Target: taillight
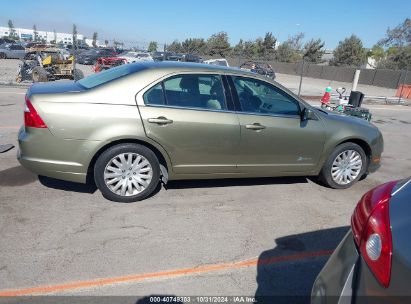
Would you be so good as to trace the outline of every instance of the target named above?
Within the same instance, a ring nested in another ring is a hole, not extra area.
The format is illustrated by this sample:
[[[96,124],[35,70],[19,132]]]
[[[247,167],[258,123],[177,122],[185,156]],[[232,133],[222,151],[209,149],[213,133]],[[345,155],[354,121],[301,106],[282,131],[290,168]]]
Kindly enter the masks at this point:
[[[388,287],[390,282],[391,272],[392,240],[389,213],[389,203],[392,191],[397,182],[393,181],[379,186],[371,190],[364,195],[358,203],[351,220],[351,224],[355,242],[359,248],[361,254],[372,272],[376,278],[384,287]]]
[[[26,97],[25,102],[26,103],[24,111],[24,119],[25,127],[38,128],[47,128],[47,126],[37,112],[33,106],[30,100]]]

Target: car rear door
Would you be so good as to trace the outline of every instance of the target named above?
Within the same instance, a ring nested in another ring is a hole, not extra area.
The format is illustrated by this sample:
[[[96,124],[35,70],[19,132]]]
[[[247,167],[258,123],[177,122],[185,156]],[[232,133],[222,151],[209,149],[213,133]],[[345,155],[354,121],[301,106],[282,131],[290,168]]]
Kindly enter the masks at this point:
[[[311,120],[301,121],[299,102],[292,96],[273,84],[257,79],[249,77],[230,76],[229,81],[233,93],[240,125],[241,138],[238,159],[238,168],[240,172],[248,173],[261,176],[270,176],[299,173],[308,173],[316,168],[323,150],[325,135],[324,126],[320,120]]]
[[[139,108],[147,136],[161,145],[167,152],[171,160],[174,172],[178,174],[195,174],[236,173],[236,155],[238,151],[240,140],[240,133],[238,119],[233,110],[233,105],[229,103],[224,89],[222,76],[214,74],[180,74],[169,77],[137,95]]]

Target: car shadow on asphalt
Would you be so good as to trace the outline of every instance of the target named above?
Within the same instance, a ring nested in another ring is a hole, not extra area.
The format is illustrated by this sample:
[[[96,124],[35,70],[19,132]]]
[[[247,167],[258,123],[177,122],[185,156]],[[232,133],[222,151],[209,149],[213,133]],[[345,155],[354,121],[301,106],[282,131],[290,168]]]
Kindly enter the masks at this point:
[[[43,176],[38,176],[38,179],[43,186],[54,189],[59,190],[73,192],[92,194],[97,191],[97,187],[93,180],[87,180],[86,184],[71,182],[52,178]],[[156,188],[146,199],[156,195],[161,189],[161,184],[159,183]]]
[[[56,179],[43,176],[38,176],[38,178],[41,184],[49,188],[66,191],[85,193],[93,194],[97,189],[96,185],[92,182],[89,181],[85,184],[66,181]]]
[[[206,188],[221,187],[244,186],[271,185],[272,184],[293,184],[308,183],[307,177],[270,177],[268,178],[243,178],[221,179],[190,180],[183,180],[169,181],[165,187],[167,189],[174,189],[197,188]]]
[[[330,254],[338,245],[344,236],[349,231],[349,226],[344,226],[282,237],[275,240],[275,247],[261,253],[258,259],[257,268],[257,282],[258,286],[255,295],[256,303],[310,303],[310,296],[312,287],[316,277],[328,259]]]
[[[21,166],[17,166],[10,168],[0,171],[0,186],[6,186],[13,187],[22,186],[35,182],[37,178],[37,176],[33,173]]]

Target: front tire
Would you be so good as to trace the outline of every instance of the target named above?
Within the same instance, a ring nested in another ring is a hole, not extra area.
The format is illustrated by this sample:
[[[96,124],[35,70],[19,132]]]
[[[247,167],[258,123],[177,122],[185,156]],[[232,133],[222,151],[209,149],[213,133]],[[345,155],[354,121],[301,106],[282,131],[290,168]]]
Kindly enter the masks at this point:
[[[324,165],[319,177],[321,181],[330,187],[336,189],[345,189],[350,187],[360,179],[366,172],[368,165],[368,159],[363,149],[358,145],[352,142],[348,142],[337,146],[333,152],[330,155]]]
[[[144,146],[130,143],[116,145],[109,148],[100,155],[97,160],[94,167],[94,176],[96,185],[106,199],[113,201],[126,203],[139,201],[145,199],[155,191],[160,181],[160,171],[159,162],[156,156],[151,150]]]

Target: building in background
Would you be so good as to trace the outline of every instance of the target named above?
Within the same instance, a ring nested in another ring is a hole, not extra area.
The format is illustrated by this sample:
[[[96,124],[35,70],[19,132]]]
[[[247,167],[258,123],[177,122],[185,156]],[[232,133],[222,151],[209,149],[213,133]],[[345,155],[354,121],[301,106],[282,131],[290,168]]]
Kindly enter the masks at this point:
[[[84,38],[84,42],[90,47],[93,47],[93,39],[87,38],[85,40]],[[102,43],[98,40],[96,40],[96,46],[99,47],[104,47],[105,45],[106,44]]]
[[[64,33],[58,32],[54,33],[53,31],[45,31],[37,30],[38,41],[43,41],[46,43],[50,43],[56,39],[55,43],[60,44],[58,43],[67,44],[73,44],[72,37],[72,33]],[[15,32],[17,36],[20,40],[27,41],[34,41],[34,29],[15,28]],[[10,33],[10,29],[7,27],[0,27],[0,37],[4,37],[4,36],[8,37]],[[81,34],[77,34],[77,40],[83,40],[85,36]],[[86,39],[86,43],[90,46],[92,46],[92,39]],[[98,40],[96,45],[100,46],[101,45]]]

